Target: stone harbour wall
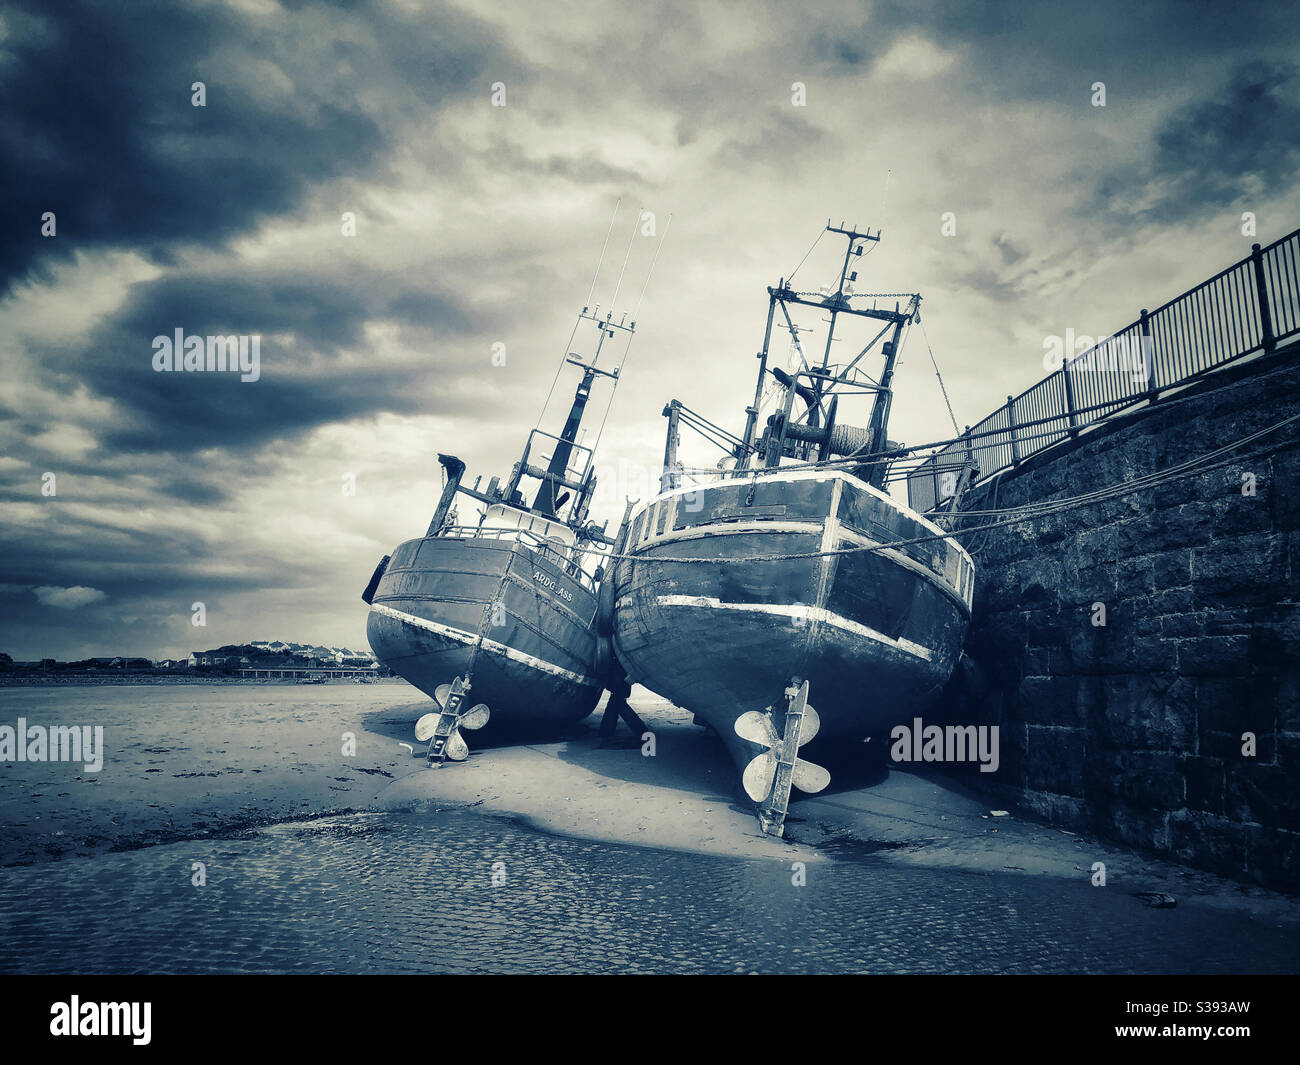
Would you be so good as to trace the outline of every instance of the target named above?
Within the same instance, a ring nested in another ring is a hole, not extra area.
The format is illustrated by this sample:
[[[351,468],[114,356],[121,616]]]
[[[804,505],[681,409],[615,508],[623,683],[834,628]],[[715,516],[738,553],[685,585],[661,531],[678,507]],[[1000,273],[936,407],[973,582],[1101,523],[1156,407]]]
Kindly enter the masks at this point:
[[[1299,421],[1242,449],[1228,466],[1023,524],[963,536],[977,567],[974,613],[965,653],[948,691],[927,721],[1000,725],[1001,765],[995,774],[960,769],[967,782],[1055,824],[1122,841],[1202,868],[1279,888],[1300,887],[1300,426]],[[979,510],[1077,496],[1201,456],[1300,411],[1300,345],[1220,372],[1191,388],[1084,433],[969,492],[962,509]]]

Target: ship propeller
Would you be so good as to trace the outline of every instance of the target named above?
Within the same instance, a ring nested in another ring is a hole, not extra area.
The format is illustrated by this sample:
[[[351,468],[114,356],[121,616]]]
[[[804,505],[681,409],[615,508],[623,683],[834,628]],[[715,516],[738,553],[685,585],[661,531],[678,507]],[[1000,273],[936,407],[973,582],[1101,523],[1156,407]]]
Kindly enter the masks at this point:
[[[453,692],[453,685],[443,684],[436,689],[434,697],[441,710],[423,715],[416,723],[415,732],[418,741],[430,741],[431,762],[436,758],[435,748],[439,748],[442,757],[454,761],[464,761],[468,758],[469,748],[459,730],[464,729],[476,730],[484,726],[490,719],[490,708],[485,704],[477,704],[465,710],[464,691]],[[440,737],[446,738],[442,744],[437,743]]]
[[[743,739],[768,748],[749,762],[742,774],[742,783],[747,795],[755,802],[762,802],[771,792],[779,762],[778,752],[783,742],[769,714],[757,711],[748,711],[735,721],[734,732]],[[791,770],[791,783],[802,791],[811,794],[822,790],[830,783],[830,774],[825,768],[796,757]],[[815,737],[820,727],[819,717],[811,706],[805,706],[799,738],[801,747]]]

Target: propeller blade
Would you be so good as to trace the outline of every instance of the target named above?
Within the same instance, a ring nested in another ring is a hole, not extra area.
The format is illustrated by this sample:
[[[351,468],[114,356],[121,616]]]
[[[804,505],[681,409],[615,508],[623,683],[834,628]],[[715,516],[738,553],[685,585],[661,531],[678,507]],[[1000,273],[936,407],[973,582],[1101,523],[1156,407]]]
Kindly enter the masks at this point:
[[[490,708],[485,704],[477,704],[462,716],[458,724],[458,728],[469,729],[478,729],[484,726],[490,718]]]
[[[451,689],[451,684],[443,683],[436,687],[434,697],[440,708],[446,707]]]
[[[742,782],[747,795],[755,802],[761,802],[771,791],[777,765],[776,755],[769,751],[759,755],[750,762],[742,774]]]
[[[751,742],[770,747],[776,746],[779,742],[779,738],[768,715],[758,711],[749,711],[737,718],[734,724],[734,730],[737,735]]]
[[[467,759],[469,752],[468,746],[457,728],[452,730],[445,748],[446,757],[452,761],[463,761]]]
[[[441,713],[432,712],[421,716],[415,725],[415,736],[418,741],[425,742],[432,738],[436,729]]]
[[[805,793],[817,793],[827,787],[831,779],[829,771],[819,765],[796,759],[792,770],[791,783]]]
[[[820,717],[811,705],[805,705],[800,733],[799,746],[802,746],[812,740],[817,734],[820,728]]]

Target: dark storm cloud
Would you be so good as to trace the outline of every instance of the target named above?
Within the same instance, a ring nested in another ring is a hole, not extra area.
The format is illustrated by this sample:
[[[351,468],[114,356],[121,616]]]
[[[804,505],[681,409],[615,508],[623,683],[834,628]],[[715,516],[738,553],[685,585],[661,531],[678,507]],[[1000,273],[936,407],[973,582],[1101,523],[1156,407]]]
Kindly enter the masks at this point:
[[[1117,239],[1106,221],[1132,223],[1127,201],[1158,210],[1261,185],[1292,189],[1295,158],[1275,138],[1296,127],[1290,75],[1231,81],[1234,63],[1277,53],[1294,37],[1285,5],[1246,4],[1203,12],[1187,4],[1004,5],[836,0],[806,10],[770,1],[743,16],[713,5],[571,7],[476,5],[406,14],[401,3],[251,5],[77,3],[10,7],[0,30],[0,182],[7,242],[0,254],[0,296],[9,291],[0,355],[15,354],[0,405],[0,503],[8,504],[0,562],[0,650],[39,654],[155,653],[250,638],[363,640],[360,591],[380,555],[424,528],[439,488],[436,451],[458,450],[476,476],[507,471],[540,405],[569,323],[559,313],[582,300],[612,200],[677,214],[627,381],[612,414],[603,462],[655,463],[666,389],[705,367],[700,345],[716,341],[718,366],[754,343],[738,276],[793,265],[814,234],[802,226],[874,206],[881,167],[894,166],[895,228],[921,233],[902,261],[929,271],[927,319],[941,361],[944,317],[972,394],[952,397],[975,418],[987,408],[975,390],[1038,377],[1037,319],[1080,321],[1071,277]],[[261,334],[261,379],[152,371],[152,338],[179,328],[189,335]],[[73,611],[40,604],[32,588],[97,588],[107,597]],[[222,634],[189,627],[190,602],[205,601]],[[1261,163],[1231,139],[1234,126],[1278,155]],[[962,217],[959,240],[939,238],[937,214],[952,208]],[[1094,277],[1086,289],[1104,309],[1120,281]],[[509,367],[484,373],[495,339],[509,341]],[[59,211],[59,238],[38,238],[42,210]],[[361,223],[355,241],[341,238],[338,214],[353,210]],[[44,470],[59,470],[58,500],[39,496]],[[491,83],[510,85],[510,108],[489,107]],[[1092,81],[1108,83],[1108,109],[1088,105]],[[340,495],[340,470],[359,474],[357,497]],[[194,80],[207,83],[207,109],[189,106]],[[808,107],[792,107],[791,82],[807,83]],[[1268,120],[1259,129],[1240,113],[1257,105]],[[616,237],[605,265],[611,278],[620,256]]]
[[[1112,172],[1099,183],[1090,211],[1104,211],[1112,221],[1170,223],[1235,206],[1249,207],[1248,196],[1265,197],[1293,184],[1300,155],[1296,132],[1300,127],[1300,76],[1294,67],[1262,62],[1238,67],[1225,86],[1172,112],[1153,137],[1151,156],[1136,166]]]
[[[312,182],[381,164],[398,131],[362,106],[360,90],[367,84],[395,85],[389,105],[394,111],[433,108],[469,91],[485,61],[512,63],[486,33],[464,18],[434,8],[417,20],[371,3],[350,4],[346,12],[307,4],[265,26],[219,4],[197,7],[177,4],[20,0],[5,12],[6,37],[0,44],[0,154],[8,163],[0,173],[0,199],[10,217],[0,255],[0,292],[45,260],[97,245],[127,246],[162,263],[179,242],[220,242],[296,205]],[[41,237],[41,215],[56,212],[57,237]],[[191,106],[191,84],[206,84],[207,107]],[[326,26],[315,16],[328,10],[337,25]]]
[[[1168,84],[1169,77],[1185,75],[1189,64],[1213,65],[1238,48],[1260,49],[1291,39],[1293,15],[1286,5],[1267,0],[1248,0],[1232,4],[1163,0],[1135,4],[1125,0],[1105,0],[1084,4],[1009,4],[1002,0],[972,0],[962,3],[940,0],[891,0],[873,6],[871,17],[859,32],[858,49],[868,57],[878,53],[870,38],[879,33],[898,35],[912,29],[933,37],[942,48],[963,48],[974,67],[974,82],[990,81],[1001,98],[1086,100],[1092,80],[1105,81],[1118,102]]]
[[[1239,69],[1223,93],[1178,112],[1157,135],[1152,170],[1154,178],[1174,178],[1176,190],[1153,212],[1158,217],[1173,218],[1206,204],[1232,202],[1247,193],[1268,195],[1294,179],[1300,159],[1300,77],[1294,67],[1253,64]]]
[[[238,451],[322,425],[382,411],[436,413],[441,402],[451,403],[450,384],[464,373],[483,369],[481,364],[457,364],[452,337],[463,333],[469,321],[465,307],[421,282],[418,291],[404,281],[364,286],[352,278],[311,278],[273,272],[267,276],[202,277],[174,274],[134,286],[124,308],[96,328],[88,342],[72,349],[31,346],[42,362],[48,384],[82,386],[115,402],[120,418],[101,432],[100,443],[106,450],[189,452],[214,447]],[[260,380],[244,382],[237,373],[157,372],[152,365],[154,337],[172,337],[178,327],[188,336],[260,335]],[[363,345],[363,324],[374,319],[405,324],[427,349],[439,346],[438,358],[385,364],[377,359],[345,362],[338,353]]]

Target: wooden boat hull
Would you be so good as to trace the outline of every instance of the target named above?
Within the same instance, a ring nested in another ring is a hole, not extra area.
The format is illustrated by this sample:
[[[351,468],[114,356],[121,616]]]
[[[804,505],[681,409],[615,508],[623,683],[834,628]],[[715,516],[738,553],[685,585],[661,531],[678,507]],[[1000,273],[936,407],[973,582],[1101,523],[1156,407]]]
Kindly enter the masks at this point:
[[[835,549],[906,539],[938,531],[933,525],[851,475],[837,471],[776,472],[756,478],[663,493],[634,513],[625,552],[637,557],[617,564],[613,645],[630,678],[694,713],[717,730],[741,768],[761,749],[734,734],[734,721],[747,710],[784,709],[783,691],[796,677],[810,682],[809,700],[820,716],[820,734],[800,753],[811,760],[832,745],[880,733],[913,716],[936,697],[955,667],[969,620],[973,566],[965,550],[945,539],[885,551],[767,561],[743,561],[754,556],[808,556]],[[671,558],[721,559],[711,563],[672,563]]]
[[[595,709],[604,685],[595,675],[594,593],[548,555],[517,541],[483,538],[428,537],[399,545],[374,591],[366,627],[370,646],[379,660],[432,698],[438,686],[468,674],[471,678],[471,704],[485,703],[491,710],[491,725],[560,726],[578,721]]]

